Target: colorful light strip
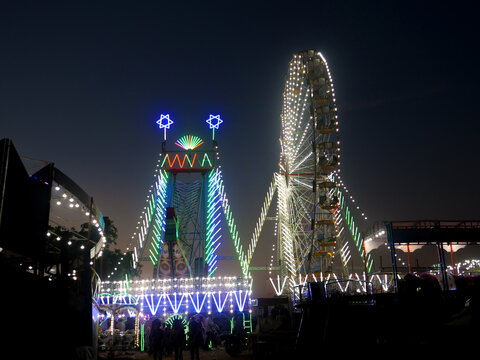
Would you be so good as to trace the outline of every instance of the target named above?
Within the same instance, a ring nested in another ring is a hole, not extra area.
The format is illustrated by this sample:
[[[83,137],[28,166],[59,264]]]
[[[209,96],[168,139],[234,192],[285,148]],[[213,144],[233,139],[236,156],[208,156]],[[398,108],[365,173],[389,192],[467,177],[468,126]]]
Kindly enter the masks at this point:
[[[237,305],[239,311],[243,312],[244,310],[245,305],[247,297],[249,296],[249,292],[246,291],[244,292],[241,290],[237,291],[234,291],[233,294],[234,294]],[[243,299],[242,296],[242,291],[243,293]]]
[[[192,150],[200,146],[204,143],[202,139],[200,137],[191,135],[185,135],[176,141],[175,144],[176,145],[184,149],[185,150]]]
[[[192,154],[175,154],[171,160],[170,154],[166,154],[163,159],[161,163],[161,167],[165,168],[168,163],[168,168],[173,169],[192,169],[196,168],[195,163],[197,159],[197,152]],[[197,164],[197,168],[206,168],[205,163],[209,162],[208,163],[209,167],[213,166],[209,156],[206,152],[202,159],[198,159]],[[183,155],[183,160],[181,160],[181,155]]]
[[[269,279],[272,286],[277,296],[283,295],[285,291],[285,284],[288,280],[293,281],[296,286],[300,285],[304,287],[306,286],[307,282],[322,282],[326,289],[329,288],[331,292],[336,287],[343,293],[346,293],[350,286],[350,292],[355,293],[365,293],[375,288],[375,292],[389,292],[394,291],[394,283],[392,275],[383,274],[383,278],[378,274],[373,274],[366,277],[364,272],[361,276],[357,273],[349,274],[348,278],[342,277],[339,278],[335,273],[329,273],[324,276],[323,272],[318,279],[314,273],[308,274],[302,280],[302,274],[298,274],[298,281],[296,278],[292,279],[286,276],[283,277],[277,276],[276,280],[277,286],[274,282],[273,278]]]
[[[279,225],[279,229],[281,236],[280,251],[283,257],[283,266],[285,267],[285,271],[281,272],[287,274],[288,278],[293,279],[296,275],[296,270],[293,249],[293,238],[292,231],[289,225],[289,217],[290,215],[288,209],[288,189],[285,178],[280,174],[276,172],[276,180],[278,195]],[[293,291],[294,282],[290,280],[290,291]]]
[[[211,293],[213,299],[216,306],[218,312],[222,312],[226,303],[227,299],[229,298],[230,292],[226,292],[223,300],[222,302],[221,295],[221,291],[218,291],[218,302],[215,295],[215,293]]]
[[[192,304],[193,305],[196,312],[196,313],[200,313],[207,297],[209,295],[207,294],[200,294],[200,296],[202,299],[201,301],[199,298],[199,294],[198,292],[195,294],[196,296],[194,301],[194,297],[192,297],[192,294],[189,294],[190,299]]]
[[[185,297],[185,294],[182,294],[180,301],[177,301],[177,293],[174,293],[173,295],[174,299],[173,300],[173,304],[171,298],[169,297],[173,294],[169,294],[165,295],[168,300],[169,303],[173,312],[176,314],[179,312],[180,308]]]
[[[221,228],[220,225],[221,218],[220,220],[222,202],[221,191],[221,183],[220,172],[217,168],[215,171],[211,171],[208,175],[207,196],[207,226],[205,254],[205,260],[208,266],[208,276],[210,277],[214,275],[216,269],[217,257],[215,253],[221,243],[220,240],[222,235],[220,233]]]
[[[197,292],[193,294],[191,293],[157,294],[147,294],[141,297],[143,301],[130,304],[123,302],[115,302],[116,295],[105,294],[100,297],[101,301],[99,305],[104,306],[118,305],[119,306],[144,306],[148,308],[150,314],[153,316],[157,315],[161,306],[164,307],[163,313],[167,312],[164,302],[168,300],[168,312],[175,314],[181,313],[188,310],[190,304],[192,305],[195,313],[201,313],[205,306],[205,303],[209,302],[209,297],[212,297],[217,311],[220,313],[224,311],[227,300],[232,298],[232,294],[235,300],[236,308],[231,302],[230,310],[236,309],[241,312],[245,311],[251,291],[248,289],[229,291],[223,293],[219,290],[217,294],[214,292],[201,293]],[[278,293],[276,289],[277,294],[281,296],[283,286]],[[286,278],[282,281],[285,285]],[[211,310],[209,305],[208,311]]]
[[[158,261],[159,255],[161,252],[161,248],[163,244],[163,238],[165,233],[166,217],[166,211],[168,179],[168,173],[165,172],[163,177],[159,177],[156,186],[156,202],[157,204],[153,224],[152,234],[153,234],[151,245],[153,252],[150,249],[152,262],[155,266]]]
[[[224,191],[223,182],[224,180],[220,180],[220,188],[221,188],[220,192],[222,195],[222,206],[226,219],[231,237],[233,241],[236,254],[241,266],[242,272],[245,277],[249,277],[248,263],[247,258],[244,253],[243,248],[233,217],[228,200]],[[219,175],[221,179],[221,171],[219,171]]]
[[[368,272],[372,271],[373,265],[373,259],[370,254],[365,254],[364,243],[364,239],[358,227],[355,223],[353,216],[348,206],[345,201],[342,191],[338,187],[336,192],[339,199],[340,209],[343,213],[344,218],[351,235],[361,256],[363,263],[366,261],[366,267]]]
[[[161,311],[175,314],[184,313],[197,313],[214,310],[222,313],[226,309],[231,312],[238,311],[249,311],[250,306],[249,297],[251,293],[251,277],[242,277],[232,276],[230,277],[197,277],[175,278],[111,281],[104,281],[99,283],[99,292],[95,297],[100,305],[108,307],[113,304],[137,309],[138,311],[147,313],[153,316],[158,315]],[[229,307],[225,307],[229,299]],[[215,306],[210,305],[213,301]]]
[[[225,309],[226,302],[230,298],[230,311],[237,311],[244,312],[247,306],[250,307],[249,298],[252,290],[246,289],[223,292],[219,291],[217,293],[213,292],[199,293],[201,292],[191,293],[176,293],[172,294],[158,293],[142,295],[143,301],[136,304],[126,304],[120,303],[115,305],[136,306],[146,307],[149,313],[153,316],[157,315],[161,306],[163,307],[163,313],[171,313],[175,314],[192,312],[199,313],[205,310],[206,304],[212,296],[217,312],[222,313]],[[111,303],[113,295],[104,295],[101,305],[107,306],[111,306]],[[189,311],[189,305],[193,306],[193,311]],[[165,301],[169,301],[167,307],[165,307]],[[208,311],[212,311],[209,305]],[[231,301],[234,297],[234,302]]]
[[[254,232],[251,239],[247,253],[247,265],[249,266],[251,261],[263,227],[265,220],[267,214],[276,189],[275,176],[273,178],[266,196],[264,202],[259,219],[257,221]]]
[[[140,218],[139,225],[137,231],[132,238],[136,235],[138,242],[138,247],[134,246],[133,259],[134,267],[139,262],[139,253],[148,252],[148,256],[154,265],[156,265],[163,241],[165,229],[166,204],[167,200],[167,192],[169,173],[161,169],[159,174],[155,176],[155,183],[152,185],[153,189],[147,198],[145,207]],[[151,239],[150,246],[146,245],[147,237],[151,232]]]
[[[151,296],[145,296],[144,298],[147,303],[148,306],[152,315],[155,315],[157,312],[161,302],[164,297],[163,295],[158,296],[156,303],[155,303],[153,294],[149,295]],[[150,297],[150,301],[149,299]]]

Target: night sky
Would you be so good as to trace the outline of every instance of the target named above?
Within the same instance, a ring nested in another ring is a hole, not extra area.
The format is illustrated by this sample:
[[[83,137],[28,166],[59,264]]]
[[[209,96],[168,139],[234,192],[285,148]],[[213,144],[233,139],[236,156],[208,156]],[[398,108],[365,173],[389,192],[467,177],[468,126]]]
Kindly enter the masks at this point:
[[[168,113],[175,122],[167,137],[172,141],[189,132],[208,139],[210,135],[205,121],[210,113],[221,115],[224,122],[216,135],[219,143],[226,191],[244,242],[249,239],[273,173],[278,168],[281,102],[284,80],[292,54],[303,49],[317,49],[325,55],[332,73],[339,112],[343,180],[370,220],[447,219],[480,219],[479,171],[479,130],[478,11],[473,2],[411,1],[300,1],[291,2],[189,1],[1,1],[0,9],[0,136],[11,138],[22,156],[51,161],[93,196],[104,215],[111,217],[119,230],[119,245],[125,246],[133,232],[150,186],[163,135],[155,123],[161,113]]]

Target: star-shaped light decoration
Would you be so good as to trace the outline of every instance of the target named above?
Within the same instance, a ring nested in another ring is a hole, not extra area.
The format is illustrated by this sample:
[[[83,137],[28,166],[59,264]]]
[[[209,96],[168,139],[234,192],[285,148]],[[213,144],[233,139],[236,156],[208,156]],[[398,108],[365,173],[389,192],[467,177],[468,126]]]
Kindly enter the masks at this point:
[[[220,115],[214,115],[210,114],[208,119],[206,121],[209,125],[211,130],[212,129],[219,129],[219,125],[224,122],[223,121],[220,117]]]
[[[215,133],[215,129],[219,130],[219,125],[224,122],[223,121],[220,117],[220,115],[214,115],[210,114],[209,117],[210,118],[205,121],[209,124],[209,128],[212,129],[212,140],[214,140]]]
[[[161,114],[159,119],[156,122],[159,126],[160,129],[164,128],[166,129],[170,129],[170,125],[174,122],[170,119],[170,115],[169,114],[165,115]]]
[[[168,128],[169,130],[172,123],[173,125],[173,121],[170,119],[170,115],[169,114],[165,115],[161,114],[159,119],[156,122],[159,126],[160,129],[164,128],[164,140],[166,140],[166,131]]]

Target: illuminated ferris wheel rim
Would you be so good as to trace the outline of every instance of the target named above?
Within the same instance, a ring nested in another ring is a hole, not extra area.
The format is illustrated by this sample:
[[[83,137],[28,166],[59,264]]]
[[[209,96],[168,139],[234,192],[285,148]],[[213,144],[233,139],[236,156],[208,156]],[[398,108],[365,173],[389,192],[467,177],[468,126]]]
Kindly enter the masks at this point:
[[[285,84],[284,95],[281,117],[281,132],[280,145],[281,149],[280,154],[279,169],[279,173],[286,176],[303,176],[310,177],[315,175],[315,172],[298,171],[304,163],[308,162],[311,152],[306,154],[296,163],[294,163],[291,155],[298,155],[298,151],[294,154],[284,149],[289,143],[292,144],[298,140],[302,143],[308,130],[308,126],[303,129],[302,137],[298,139],[298,133],[296,137],[292,136],[300,129],[293,128],[291,123],[287,123],[288,117],[292,115],[290,104],[293,98],[298,98],[299,89],[291,89],[290,85],[291,79],[287,79]],[[291,66],[295,60],[303,58],[301,54],[305,52],[314,54],[319,56],[328,75],[329,86],[335,113],[335,129],[338,134],[338,119],[334,87],[332,77],[326,59],[320,51],[312,50],[306,50],[293,55],[289,65],[289,74],[292,79],[291,70],[296,68],[298,71],[298,66]],[[306,89],[304,95],[306,96],[310,94],[310,89]],[[297,75],[306,75],[305,69],[302,69],[302,73]],[[305,109],[305,103],[302,108],[302,116]],[[339,151],[339,142],[337,137],[338,153]],[[289,91],[293,94],[288,95]],[[339,172],[339,169],[334,169]]]
[[[279,233],[279,252],[284,267],[281,271],[285,275],[292,276],[309,268],[311,254],[322,252],[314,240],[319,233],[326,239],[334,238],[336,231],[333,226],[327,229],[331,224],[335,225],[334,216],[335,203],[334,198],[335,180],[332,175],[338,170],[339,158],[338,119],[332,78],[325,57],[318,51],[308,50],[294,54],[290,62],[285,82],[281,119],[280,157],[278,176],[283,177],[283,182],[278,177],[279,195],[278,215],[280,220]],[[316,220],[320,220],[320,229],[316,230]],[[333,253],[334,249],[327,253]]]

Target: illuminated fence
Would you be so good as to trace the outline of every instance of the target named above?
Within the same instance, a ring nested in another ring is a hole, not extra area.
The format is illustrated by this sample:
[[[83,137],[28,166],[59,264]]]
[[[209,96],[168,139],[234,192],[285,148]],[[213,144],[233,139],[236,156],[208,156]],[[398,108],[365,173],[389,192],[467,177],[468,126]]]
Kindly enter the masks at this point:
[[[307,282],[323,283],[328,294],[341,293],[345,294],[360,293],[373,293],[390,292],[394,290],[392,275],[381,274],[372,274],[366,277],[365,273],[361,274],[351,274],[347,277],[339,277],[334,273],[330,273],[326,274],[320,273],[318,277],[314,273],[305,275],[300,274],[295,278],[290,278],[286,276],[273,278],[268,278],[277,296],[285,295],[288,291],[287,282],[293,283],[294,292],[294,296],[299,297],[298,291],[305,291],[308,287]]]
[[[100,306],[124,306],[137,307],[140,311],[153,315],[187,313],[216,312],[250,312],[251,278],[235,277],[218,277],[198,278],[181,278],[150,280],[102,282],[100,286],[100,291],[97,301]]]

